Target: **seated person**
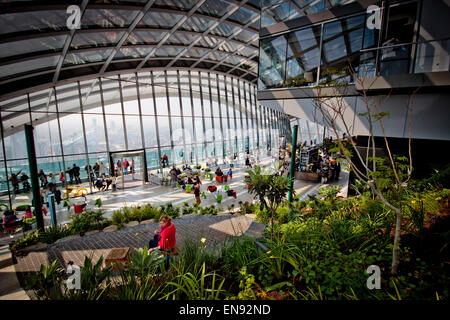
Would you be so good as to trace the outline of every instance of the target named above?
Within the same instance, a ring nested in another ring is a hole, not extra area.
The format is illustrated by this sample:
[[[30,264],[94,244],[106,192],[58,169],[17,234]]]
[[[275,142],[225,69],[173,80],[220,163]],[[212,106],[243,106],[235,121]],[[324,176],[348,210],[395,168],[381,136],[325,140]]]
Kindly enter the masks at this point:
[[[176,228],[170,217],[164,214],[160,217],[159,222],[160,226],[160,230],[155,230],[153,239],[149,241],[149,254],[156,250],[159,250],[163,252],[166,252],[168,257],[165,261],[166,270],[169,266],[169,256],[174,254],[174,251],[176,243]]]
[[[196,175],[193,180],[195,186],[196,185],[200,185],[201,183],[199,176]]]
[[[215,173],[216,175],[220,177],[223,176],[223,173],[221,169],[219,168],[221,167],[218,167]]]
[[[185,179],[183,179],[179,177],[178,177],[177,181],[178,183],[183,189],[184,191],[186,188],[186,184],[184,180]]]
[[[14,231],[16,224],[17,216],[16,218],[15,212],[11,210],[7,210],[4,215],[3,224],[3,226],[2,226],[6,232],[10,232]],[[11,236],[12,238],[12,233]]]
[[[22,220],[33,218],[33,213],[31,209],[31,206],[28,206],[23,216],[22,215]]]

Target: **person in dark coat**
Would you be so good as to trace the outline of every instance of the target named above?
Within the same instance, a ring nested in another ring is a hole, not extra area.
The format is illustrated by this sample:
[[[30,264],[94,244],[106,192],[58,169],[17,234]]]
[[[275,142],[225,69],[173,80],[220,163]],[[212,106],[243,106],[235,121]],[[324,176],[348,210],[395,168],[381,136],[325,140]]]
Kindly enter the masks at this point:
[[[73,174],[75,179],[75,183],[77,184],[81,184],[80,173],[80,167],[79,167],[75,164],[74,163],[72,170],[73,170]]]

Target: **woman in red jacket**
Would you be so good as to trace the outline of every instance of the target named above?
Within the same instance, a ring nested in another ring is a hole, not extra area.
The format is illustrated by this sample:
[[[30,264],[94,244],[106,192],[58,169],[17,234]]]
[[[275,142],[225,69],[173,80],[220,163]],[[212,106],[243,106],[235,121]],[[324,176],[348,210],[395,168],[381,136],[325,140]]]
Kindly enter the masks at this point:
[[[169,252],[175,247],[176,243],[176,230],[175,226],[172,222],[170,217],[166,215],[162,215],[159,220],[160,230],[155,230],[155,234],[154,239],[150,240],[149,245],[149,253],[153,252],[153,251],[158,249],[161,251],[165,251]]]

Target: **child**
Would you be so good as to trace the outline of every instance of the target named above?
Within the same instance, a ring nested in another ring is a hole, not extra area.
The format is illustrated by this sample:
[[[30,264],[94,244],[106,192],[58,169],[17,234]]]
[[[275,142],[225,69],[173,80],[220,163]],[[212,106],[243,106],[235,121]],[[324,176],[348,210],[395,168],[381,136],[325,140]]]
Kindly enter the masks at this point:
[[[232,168],[230,167],[229,172],[228,170],[227,174],[229,177],[231,181],[232,178]]]

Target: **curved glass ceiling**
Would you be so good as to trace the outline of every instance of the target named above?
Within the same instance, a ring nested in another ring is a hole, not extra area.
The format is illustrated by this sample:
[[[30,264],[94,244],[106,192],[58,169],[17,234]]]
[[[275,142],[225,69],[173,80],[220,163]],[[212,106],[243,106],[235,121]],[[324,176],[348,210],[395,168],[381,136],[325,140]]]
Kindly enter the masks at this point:
[[[255,81],[257,77],[258,45],[260,18],[260,0],[89,0],[67,1],[7,1],[0,2],[0,101],[40,89],[50,88],[68,82],[98,77],[106,73],[135,70],[139,71],[151,68],[185,68],[213,70],[249,81]],[[71,5],[77,5],[80,9],[80,29],[70,30],[67,25],[70,15],[66,9]]]

